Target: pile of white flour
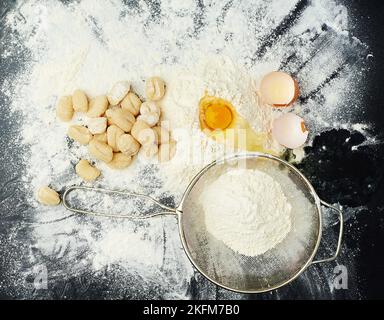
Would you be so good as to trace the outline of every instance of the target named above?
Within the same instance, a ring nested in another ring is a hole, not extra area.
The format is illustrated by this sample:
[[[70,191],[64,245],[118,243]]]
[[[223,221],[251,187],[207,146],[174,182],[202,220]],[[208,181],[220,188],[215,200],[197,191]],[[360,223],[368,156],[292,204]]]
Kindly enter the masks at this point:
[[[207,231],[235,251],[246,256],[254,256],[262,254],[273,248],[285,238],[291,229],[291,206],[284,194],[280,184],[267,174],[258,170],[244,169],[235,169],[221,175],[209,185],[204,188],[199,199],[204,212]]]

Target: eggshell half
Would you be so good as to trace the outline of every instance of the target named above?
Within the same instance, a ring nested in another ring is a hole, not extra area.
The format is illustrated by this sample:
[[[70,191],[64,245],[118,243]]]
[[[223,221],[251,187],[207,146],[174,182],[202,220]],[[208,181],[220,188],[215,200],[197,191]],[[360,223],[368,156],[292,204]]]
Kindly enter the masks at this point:
[[[282,145],[288,148],[293,149],[297,148],[304,144],[307,139],[309,133],[306,127],[303,119],[295,114],[291,113],[287,113],[274,120],[272,127],[272,135],[275,140]]]
[[[285,107],[290,105],[295,102],[299,94],[299,87],[297,81],[288,74],[284,72],[279,71],[275,71],[265,75],[261,81],[259,90],[262,100],[266,103],[276,107]]]

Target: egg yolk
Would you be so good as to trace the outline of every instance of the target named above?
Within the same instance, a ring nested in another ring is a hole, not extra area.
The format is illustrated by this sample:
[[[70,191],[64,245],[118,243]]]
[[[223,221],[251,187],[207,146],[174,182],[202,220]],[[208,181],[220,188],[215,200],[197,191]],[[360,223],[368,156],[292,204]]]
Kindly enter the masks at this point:
[[[211,104],[206,108],[205,113],[205,119],[206,125],[212,129],[224,129],[228,127],[231,123],[232,121],[232,113],[229,107],[228,107],[224,104]]]
[[[267,133],[259,132],[255,132],[248,122],[236,112],[236,110],[230,102],[221,98],[205,94],[199,101],[199,116],[200,128],[206,135],[220,143],[226,144],[230,148],[234,150],[244,150],[271,153],[277,155],[274,151],[264,148],[265,143],[268,138]]]

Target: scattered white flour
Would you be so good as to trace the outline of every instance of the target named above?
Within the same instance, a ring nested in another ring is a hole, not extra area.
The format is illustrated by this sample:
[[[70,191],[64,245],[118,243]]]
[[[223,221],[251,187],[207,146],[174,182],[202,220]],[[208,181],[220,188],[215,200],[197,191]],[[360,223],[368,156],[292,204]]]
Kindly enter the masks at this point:
[[[261,171],[249,169],[239,169],[229,171],[223,174],[210,184],[204,188],[199,200],[203,207],[207,231],[220,240],[233,250],[243,255],[252,256],[260,255],[273,248],[285,238],[291,229],[291,207],[280,186],[273,178]]]
[[[164,164],[160,173],[168,190],[175,194],[184,190],[193,177],[205,164],[234,151],[231,147],[216,143],[201,132],[199,123],[198,112],[199,100],[206,94],[222,98],[231,102],[239,114],[249,122],[255,132],[264,133],[269,137],[264,146],[277,152],[282,150],[270,133],[272,121],[280,112],[266,105],[260,104],[257,93],[257,86],[250,73],[226,56],[214,55],[200,59],[197,64],[191,67],[177,68],[171,72],[163,72],[167,85],[167,92],[161,103],[163,125],[170,127],[173,133],[173,137],[177,142],[177,149],[175,157],[168,163]]]
[[[257,75],[251,74],[227,57],[214,57],[203,61],[200,79],[204,79],[204,86],[208,95],[220,97],[231,102],[236,109],[238,113],[248,121],[256,132],[268,132],[271,126],[272,116],[274,109],[269,106],[260,104],[257,93],[257,87],[254,79]]]
[[[248,121],[256,132],[269,132],[274,111],[271,107],[259,104],[257,92],[257,87],[252,75],[242,67],[227,56],[219,55],[213,55],[199,59],[197,64],[187,67],[179,67],[170,74],[169,71],[164,74],[169,89],[164,98],[161,102],[164,119],[171,121],[173,128],[189,128],[198,125],[198,111],[197,107],[201,98],[206,94],[222,98],[231,102],[236,109],[238,113]]]
[[[49,184],[59,192],[70,185],[83,183],[74,173],[74,166],[81,157],[88,158],[87,148],[69,142],[66,137],[67,125],[55,120],[55,106],[58,96],[71,93],[79,87],[92,96],[106,93],[115,82],[122,80],[130,81],[133,89],[142,95],[145,77],[156,75],[163,76],[169,88],[162,111],[173,128],[189,129],[190,136],[183,138],[176,129],[173,133],[178,143],[175,159],[161,167],[136,161],[128,170],[115,171],[96,161],[103,175],[95,184],[105,187],[143,192],[158,197],[174,197],[176,204],[190,178],[203,166],[225,151],[223,147],[206,138],[196,127],[197,100],[205,89],[224,96],[238,105],[240,114],[253,119],[255,128],[267,128],[270,117],[268,110],[248,108],[257,98],[249,92],[265,73],[280,68],[297,75],[303,96],[309,98],[296,106],[295,111],[304,116],[308,124],[312,139],[316,134],[334,127],[351,127],[360,113],[359,90],[365,86],[358,80],[363,78],[361,61],[357,58],[366,48],[355,39],[348,39],[348,18],[345,8],[332,0],[309,1],[303,12],[281,35],[274,37],[273,32],[296,6],[299,0],[255,1],[229,1],[227,6],[223,1],[186,1],[172,0],[156,1],[90,0],[74,1],[30,0],[18,2],[5,15],[6,29],[0,41],[2,64],[21,67],[4,75],[0,92],[13,115],[9,122],[19,129],[15,141],[21,140],[20,152],[25,169],[20,175],[31,208],[25,214],[34,224],[20,230],[30,238],[29,251],[15,254],[7,260],[15,264],[15,275],[19,280],[16,290],[23,290],[25,275],[30,275],[35,265],[46,264],[51,279],[67,279],[91,272],[102,272],[116,264],[128,283],[118,282],[105,286],[123,296],[128,289],[133,297],[152,298],[156,294],[163,298],[191,298],[190,284],[195,272],[184,253],[179,239],[176,220],[171,217],[140,221],[101,219],[69,214],[63,207],[42,207],[34,201],[33,193],[39,186]],[[109,199],[100,200],[100,195],[86,194],[79,198],[87,205],[104,205],[106,211],[128,213],[136,208],[135,204]],[[229,57],[236,65],[225,61],[225,69],[210,63],[205,69],[197,65],[213,54]],[[184,158],[188,153],[197,154],[196,150],[204,150],[198,158],[188,163]],[[201,297],[211,298],[216,293],[209,285]],[[273,39],[264,53],[256,54],[269,39]],[[339,75],[327,81],[332,72],[341,69]],[[140,206],[139,211],[148,211],[147,206]],[[19,266],[23,254],[23,271]]]

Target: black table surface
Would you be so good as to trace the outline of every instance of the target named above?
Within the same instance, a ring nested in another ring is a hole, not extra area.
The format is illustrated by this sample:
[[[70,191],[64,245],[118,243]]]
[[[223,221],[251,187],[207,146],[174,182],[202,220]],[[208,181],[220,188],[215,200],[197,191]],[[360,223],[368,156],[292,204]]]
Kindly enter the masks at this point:
[[[349,290],[324,290],[314,293],[299,279],[286,287],[271,293],[260,295],[242,295],[246,299],[272,299],[276,298],[291,299],[299,298],[336,299],[352,299],[383,298],[384,274],[384,211],[384,147],[382,143],[384,136],[384,113],[383,109],[384,99],[384,42],[382,38],[384,31],[384,2],[379,0],[360,0],[348,1],[344,0],[343,4],[348,8],[350,17],[353,22],[351,32],[368,45],[373,55],[369,62],[364,99],[364,120],[371,125],[371,133],[379,142],[373,145],[363,145],[351,150],[351,146],[359,144],[366,139],[361,133],[344,130],[331,130],[316,137],[312,146],[306,148],[307,156],[298,167],[308,176],[320,196],[332,203],[338,203],[353,208],[361,208],[355,218],[348,222],[341,254],[337,262],[348,266],[350,252],[354,252],[354,267],[350,271]],[[75,279],[58,280],[49,295],[40,295],[33,291],[20,293],[18,286],[23,285],[13,280],[9,268],[14,268],[9,258],[20,250],[10,243],[8,236],[17,223],[18,216],[8,212],[2,204],[6,198],[15,197],[15,210],[26,210],[23,203],[25,199],[15,196],[15,190],[7,187],[23,165],[17,149],[6,138],[13,129],[8,126],[5,117],[0,117],[0,159],[1,163],[0,174],[0,298],[83,298],[131,298],[129,292],[113,294],[113,282],[120,279],[106,279],[107,275],[101,276],[87,274]],[[332,274],[333,266],[315,266],[313,270],[306,271],[301,277],[306,278]],[[207,298],[200,294],[202,286],[206,285],[202,277],[196,277],[190,284],[190,294],[192,298]],[[2,24],[4,16],[14,2],[2,0],[0,6],[0,37],[4,37]],[[19,66],[0,63],[0,87],[7,74]],[[8,103],[4,96],[0,94],[0,106],[3,114],[9,112]],[[226,291],[215,287],[213,298],[227,298]],[[326,146],[327,152],[323,152],[322,146]],[[85,283],[87,290],[81,290]],[[364,186],[371,184],[369,190]]]

